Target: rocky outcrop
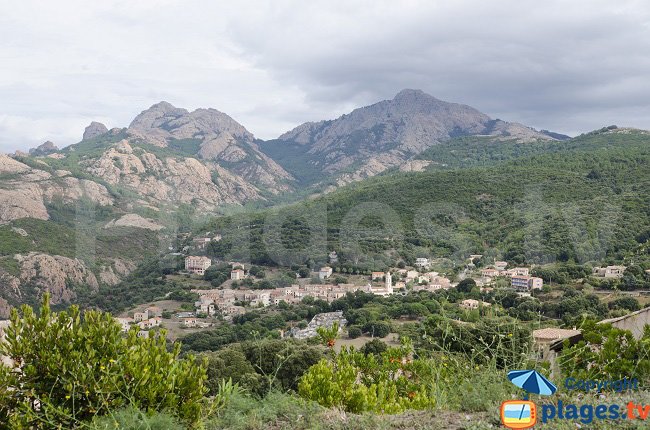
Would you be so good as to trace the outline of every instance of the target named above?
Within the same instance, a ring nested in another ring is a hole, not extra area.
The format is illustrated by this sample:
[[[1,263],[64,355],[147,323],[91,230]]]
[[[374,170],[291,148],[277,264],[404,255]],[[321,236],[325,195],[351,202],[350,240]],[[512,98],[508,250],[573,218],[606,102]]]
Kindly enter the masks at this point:
[[[37,147],[38,148],[33,148],[29,149],[29,155],[34,156],[42,156],[46,155],[51,154],[58,151],[59,149],[52,141],[47,141],[42,144]]]
[[[215,163],[203,163],[194,158],[159,158],[155,155],[140,148],[133,148],[126,139],[114,145],[103,153],[101,157],[93,161],[86,169],[91,174],[101,178],[111,185],[119,184],[135,189],[139,194],[155,204],[172,203],[180,203],[193,204],[201,209],[211,209],[221,204],[240,204],[246,201],[262,198],[257,188],[247,181]]]
[[[154,231],[158,231],[164,228],[163,226],[150,219],[147,219],[136,214],[127,214],[117,219],[112,220],[106,224],[104,228],[127,227],[133,227],[151,230]]]
[[[198,109],[192,112],[176,107],[166,102],[160,102],[138,115],[129,126],[128,133],[136,139],[141,139],[151,144],[164,147],[176,140],[193,140],[199,142],[199,147],[195,157],[205,160],[214,161],[254,186],[263,186],[268,192],[277,193],[292,190],[287,183],[293,179],[283,168],[261,151],[255,142],[253,135],[228,115],[215,109]]]
[[[109,131],[107,127],[103,124],[95,121],[93,121],[85,128],[82,140],[88,140],[98,136],[101,136]]]
[[[16,255],[15,259],[19,262],[21,271],[20,278],[21,283],[31,283],[37,287],[43,292],[48,291],[51,295],[52,303],[70,302],[77,296],[71,286],[78,285],[84,285],[95,291],[99,286],[97,279],[93,273],[87,269],[82,260],[33,252],[26,255]]]
[[[117,285],[125,277],[133,271],[137,267],[132,262],[120,259],[114,259],[111,265],[104,266],[100,269],[99,278],[100,282],[107,285]]]
[[[12,158],[7,155],[0,153],[0,175],[3,175],[4,177],[8,177],[11,175],[23,173],[30,171],[31,169],[30,167]]]
[[[49,218],[45,204],[56,198],[60,198],[68,202],[72,202],[84,197],[100,205],[113,205],[113,198],[104,186],[88,179],[80,179],[68,176],[69,172],[58,171],[53,175],[46,171],[30,167],[5,155],[0,155],[0,222],[4,222],[27,217],[45,220]]]
[[[367,107],[357,109],[333,121],[324,121],[304,124],[280,136],[274,145],[293,144],[303,148],[304,157],[311,166],[327,175],[341,175],[339,182],[345,183],[375,175],[390,168],[402,166],[404,162],[431,146],[458,136],[471,135],[489,135],[505,139],[515,139],[522,142],[554,139],[547,134],[519,124],[495,120],[471,107],[439,100],[419,90],[403,90],[391,100],[386,100]]]

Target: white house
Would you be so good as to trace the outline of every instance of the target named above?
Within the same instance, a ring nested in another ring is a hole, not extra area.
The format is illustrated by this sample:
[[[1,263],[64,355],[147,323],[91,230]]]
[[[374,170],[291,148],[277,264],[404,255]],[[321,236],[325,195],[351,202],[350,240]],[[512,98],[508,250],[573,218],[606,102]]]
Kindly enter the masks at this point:
[[[322,280],[329,278],[332,274],[333,273],[333,269],[331,267],[327,266],[323,267],[321,267],[319,271],[319,279]]]
[[[190,272],[200,275],[204,275],[206,269],[210,267],[212,263],[210,258],[203,256],[188,256],[185,260],[185,269]]]
[[[235,269],[231,271],[231,280],[235,280],[236,281],[241,280],[245,278],[245,274],[244,270],[240,269]]]
[[[416,258],[415,266],[419,268],[428,268],[430,265],[430,260],[427,258],[419,257],[421,258]]]

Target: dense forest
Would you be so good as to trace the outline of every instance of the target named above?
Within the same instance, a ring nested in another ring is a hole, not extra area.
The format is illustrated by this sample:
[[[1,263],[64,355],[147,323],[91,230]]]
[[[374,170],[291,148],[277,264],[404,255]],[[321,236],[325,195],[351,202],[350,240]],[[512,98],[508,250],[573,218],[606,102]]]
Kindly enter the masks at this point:
[[[335,250],[344,261],[377,266],[377,262],[401,259],[409,262],[421,254],[461,261],[470,254],[478,253],[522,264],[572,261],[577,263],[619,261],[650,237],[650,195],[647,191],[650,180],[650,135],[639,131],[605,129],[567,141],[548,144],[540,154],[518,158],[518,154],[535,151],[519,144],[507,142],[497,148],[495,142],[475,140],[464,148],[465,154],[446,155],[445,163],[457,167],[418,173],[396,173],[367,180],[305,202],[278,209],[214,219],[202,229],[222,232],[224,239],[210,247],[209,253],[218,259],[248,259],[257,264],[303,264],[307,262],[325,262],[328,251]],[[493,160],[501,152],[506,161]],[[473,159],[469,167],[461,160]]]

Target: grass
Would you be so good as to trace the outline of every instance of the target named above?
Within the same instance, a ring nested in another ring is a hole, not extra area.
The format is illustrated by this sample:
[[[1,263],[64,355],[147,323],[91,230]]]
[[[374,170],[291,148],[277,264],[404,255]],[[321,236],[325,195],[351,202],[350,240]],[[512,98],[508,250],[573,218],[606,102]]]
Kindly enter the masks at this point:
[[[361,414],[352,414],[336,409],[327,409],[289,394],[273,392],[262,400],[242,395],[235,396],[218,417],[210,421],[205,428],[209,430],[277,430],[281,429],[304,430],[363,430],[374,429],[385,430],[400,429],[404,430],[411,429],[483,429],[494,428],[498,423],[498,409],[491,414],[485,413],[474,413],[470,414],[447,410],[409,411],[395,415]]]
[[[158,413],[150,415],[133,408],[128,408],[100,418],[95,419],[89,427],[90,430],[183,430],[185,427],[170,415]]]

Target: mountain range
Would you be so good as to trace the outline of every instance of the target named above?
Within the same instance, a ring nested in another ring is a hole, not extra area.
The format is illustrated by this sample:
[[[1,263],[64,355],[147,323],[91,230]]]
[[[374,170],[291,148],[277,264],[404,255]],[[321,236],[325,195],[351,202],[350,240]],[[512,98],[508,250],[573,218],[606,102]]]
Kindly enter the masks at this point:
[[[74,300],[78,292],[74,285],[82,284],[91,289],[120,282],[144,257],[161,252],[160,230],[172,232],[185,228],[184,220],[200,214],[220,215],[244,206],[261,207],[293,201],[305,196],[331,191],[339,186],[399,170],[427,170],[440,165],[436,157],[445,158],[449,151],[439,154],[431,150],[443,144],[465,138],[485,139],[495,145],[536,145],[562,142],[569,137],[491,118],[469,106],[441,101],[418,90],[403,90],[392,99],[357,109],[336,119],[303,124],[271,141],[258,140],[247,129],[225,113],[212,109],[185,110],[164,102],[157,103],[139,114],[128,127],[110,129],[94,121],[85,129],[81,142],[60,149],[50,141],[28,152],[0,156],[0,237],[4,245],[0,247],[0,312],[43,289],[53,291],[53,303]],[[84,240],[103,246],[101,252],[89,259],[82,251]],[[79,217],[86,220],[86,233],[79,230]]]

